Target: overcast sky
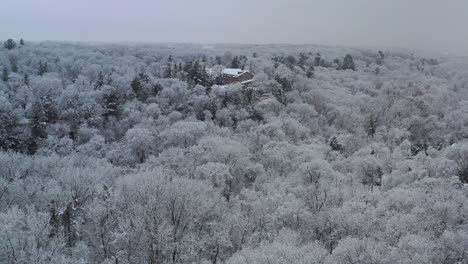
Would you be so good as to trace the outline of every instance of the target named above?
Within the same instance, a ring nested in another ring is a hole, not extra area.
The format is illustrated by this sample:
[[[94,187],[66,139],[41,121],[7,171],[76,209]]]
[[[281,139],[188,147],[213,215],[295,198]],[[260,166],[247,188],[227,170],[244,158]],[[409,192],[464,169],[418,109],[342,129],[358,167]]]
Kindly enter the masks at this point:
[[[43,0],[1,0],[0,31],[0,38],[23,38],[27,40],[44,40],[162,42],[233,43],[286,43],[301,44],[305,43],[349,46],[417,48],[421,49],[443,51],[468,55],[468,0],[230,0]]]

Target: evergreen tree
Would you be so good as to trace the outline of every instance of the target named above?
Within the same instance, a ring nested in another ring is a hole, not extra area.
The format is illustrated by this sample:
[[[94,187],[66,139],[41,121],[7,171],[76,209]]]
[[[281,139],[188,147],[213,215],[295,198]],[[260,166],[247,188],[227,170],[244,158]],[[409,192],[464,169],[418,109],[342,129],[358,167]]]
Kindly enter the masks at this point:
[[[317,53],[315,59],[315,66],[320,66],[321,64],[322,59],[321,58],[321,54],[319,53]]]
[[[18,60],[16,56],[9,56],[9,60],[11,67],[11,71],[15,73],[17,73],[19,69],[18,64]]]
[[[16,42],[12,39],[8,39],[8,40],[4,42],[4,48],[9,49],[7,50],[11,50],[15,48],[16,46]]]
[[[201,82],[198,84],[200,84],[206,87],[210,87],[211,86],[210,82],[210,78],[206,70],[206,66],[203,66],[202,68],[201,66],[200,77]]]
[[[50,237],[56,237],[59,233],[59,229],[60,221],[59,214],[57,210],[55,200],[52,200],[49,205],[49,210],[50,218],[49,223],[51,227],[50,229],[49,236]]]
[[[27,73],[24,74],[23,83],[28,86],[29,86],[30,81],[29,74]]]
[[[169,61],[165,69],[163,74],[163,78],[172,78],[173,76],[172,66],[170,62]]]
[[[20,45],[23,46],[25,45],[25,43],[23,39],[21,37],[20,41]]]
[[[189,79],[196,81],[198,77],[198,73],[200,66],[198,59],[195,61],[194,61],[188,69],[188,71],[187,71]]]
[[[385,56],[383,52],[379,50],[378,52],[379,56],[376,61],[376,62],[378,65],[382,65],[384,61]]]
[[[77,240],[78,235],[77,232],[75,219],[76,217],[76,208],[74,207],[72,202],[69,202],[66,207],[63,211],[63,213],[58,213],[56,201],[52,200],[49,205],[49,210],[50,218],[49,223],[51,227],[49,233],[49,237],[53,237],[62,236],[65,238],[66,246],[70,247],[74,246]]]
[[[275,78],[276,81],[280,84],[281,84],[283,90],[286,91],[291,91],[292,87],[292,84],[287,78],[276,75]]]
[[[44,105],[47,121],[47,123],[55,123],[58,121],[59,117],[59,113],[56,105],[57,105],[55,101],[49,96],[44,96],[42,99]]]
[[[139,76],[135,76],[131,83],[131,86],[132,90],[137,98],[140,99],[143,95],[143,84],[141,82],[140,78],[137,77]]]
[[[112,85],[113,80],[112,77],[112,72],[110,73],[105,77],[105,81],[104,81],[106,85]]]
[[[216,56],[215,59],[217,65],[221,65],[222,64],[222,60],[221,56]]]
[[[47,119],[44,107],[43,106],[41,100],[36,100],[32,105],[31,109],[30,124],[31,138],[30,142],[28,146],[29,152],[30,154],[34,154],[36,151],[40,142],[47,137],[46,127],[47,123]]]
[[[113,87],[109,87],[105,92],[104,94],[103,101],[105,111],[103,115],[106,119],[110,116],[118,117],[120,115],[121,105],[121,100],[120,96],[117,91]]]
[[[353,58],[350,54],[347,54],[344,59],[343,62],[342,68],[343,70],[352,69],[350,70],[355,70],[355,64]]]
[[[56,104],[50,96],[43,96],[35,101],[32,105],[31,112],[30,121],[32,141],[36,143],[43,139],[47,137],[46,129],[48,124],[51,124],[57,122],[59,117],[57,107],[56,109]]]
[[[309,57],[308,56],[306,53],[301,53],[303,52],[299,53],[299,57],[298,64],[301,68],[304,68],[304,66],[306,63]]]
[[[374,114],[370,114],[370,115],[367,120],[365,128],[367,132],[368,135],[372,137],[374,136],[377,130],[378,122],[379,120],[379,116]]]
[[[40,62],[39,63],[38,75],[43,76],[43,74],[45,74],[48,70],[48,66],[47,62],[43,63],[42,61]]]
[[[193,62],[189,62],[189,63],[184,64],[183,69],[183,71],[187,73],[188,74],[190,73],[192,66]]]
[[[378,52],[381,59],[383,60],[385,57],[384,53],[380,50]]]
[[[69,202],[66,208],[63,213],[62,218],[63,225],[64,229],[64,233],[66,241],[66,245],[69,247],[73,247],[75,245],[77,238],[76,228],[75,217],[76,210],[72,203],[73,202]]]
[[[297,62],[295,57],[291,55],[290,54],[287,58],[286,56],[286,63],[288,67],[292,69]]]
[[[236,56],[235,56],[232,61],[231,64],[231,68],[240,68],[240,62],[238,57]]]
[[[7,82],[9,79],[9,73],[7,68],[5,67],[3,67],[2,72],[2,81]]]
[[[15,111],[13,107],[5,97],[0,97],[0,149],[14,149],[18,142],[17,137],[17,131],[16,129],[19,122],[19,115]]]
[[[468,167],[463,167],[458,170],[457,175],[462,183],[467,184],[468,184]]]
[[[315,67],[312,65],[310,65],[306,73],[306,75],[308,78],[312,78],[314,76],[315,72]]]
[[[150,81],[149,76],[143,73],[141,73],[134,77],[134,78],[131,83],[131,86],[133,91],[135,95],[138,100],[143,101],[146,99],[147,95],[146,91],[145,90],[145,84],[149,84]]]
[[[193,63],[188,72],[188,78],[193,81],[195,85],[199,84],[204,86],[207,87],[211,86],[209,79],[208,73],[206,72],[206,68],[205,66],[200,64],[198,60]]]
[[[152,88],[152,95],[155,96],[164,88],[159,84],[157,83],[153,85]]]
[[[97,78],[94,88],[96,90],[100,89],[104,84],[104,74],[100,71],[97,77]]]
[[[336,137],[334,135],[329,141],[329,146],[333,149],[331,150],[336,151],[343,152],[344,150],[344,146],[340,143],[338,141]]]

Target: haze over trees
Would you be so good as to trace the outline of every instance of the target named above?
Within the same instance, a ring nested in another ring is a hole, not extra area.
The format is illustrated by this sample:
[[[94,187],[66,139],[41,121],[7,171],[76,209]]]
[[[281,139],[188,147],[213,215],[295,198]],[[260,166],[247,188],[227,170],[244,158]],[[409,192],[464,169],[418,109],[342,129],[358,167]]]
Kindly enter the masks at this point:
[[[455,57],[433,57],[402,51],[385,51],[303,45],[135,45],[87,44],[44,42],[39,43],[8,40],[0,50],[0,200],[0,263],[266,263],[468,263],[468,60]],[[228,66],[251,71],[255,76],[248,86],[239,84],[222,85],[221,71]]]

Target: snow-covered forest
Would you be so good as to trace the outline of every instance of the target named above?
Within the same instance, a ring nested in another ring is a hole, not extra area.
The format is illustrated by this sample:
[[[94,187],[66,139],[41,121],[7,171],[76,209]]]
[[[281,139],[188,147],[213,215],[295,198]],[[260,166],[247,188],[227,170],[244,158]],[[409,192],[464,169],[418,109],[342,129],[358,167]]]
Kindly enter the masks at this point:
[[[138,263],[319,264],[468,263],[468,72],[468,58],[436,56],[405,50],[376,50],[306,45],[217,45],[161,44],[155,45],[10,41],[0,47],[0,263],[88,263],[123,264]],[[226,68],[240,68],[255,75],[249,84],[223,84],[219,74]]]

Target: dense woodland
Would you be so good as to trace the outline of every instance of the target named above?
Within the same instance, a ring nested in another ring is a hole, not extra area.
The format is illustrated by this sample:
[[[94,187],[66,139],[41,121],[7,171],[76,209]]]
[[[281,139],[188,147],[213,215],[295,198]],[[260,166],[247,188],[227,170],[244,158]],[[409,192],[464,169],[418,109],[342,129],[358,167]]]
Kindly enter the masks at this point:
[[[369,50],[337,47],[286,45],[197,45],[179,44],[155,45],[40,42],[7,40],[0,51],[0,263],[197,263],[260,264],[307,263],[380,264],[468,263],[468,59],[394,50]],[[242,68],[256,74],[250,86],[223,85],[219,74],[225,67]],[[206,74],[209,68],[216,74]]]

